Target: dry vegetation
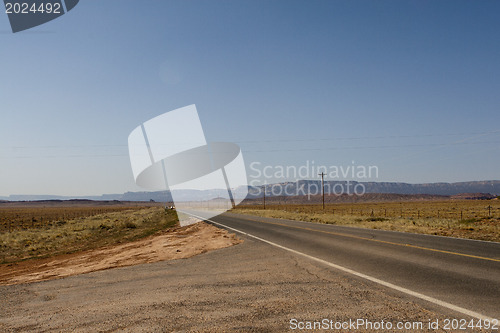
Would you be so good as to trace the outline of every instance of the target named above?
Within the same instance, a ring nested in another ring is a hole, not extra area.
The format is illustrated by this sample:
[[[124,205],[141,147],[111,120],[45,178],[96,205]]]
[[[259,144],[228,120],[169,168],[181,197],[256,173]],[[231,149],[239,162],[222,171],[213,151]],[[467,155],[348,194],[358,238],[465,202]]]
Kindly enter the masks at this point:
[[[158,207],[115,207],[111,208],[101,207],[77,207],[71,208],[65,207],[33,208],[33,207],[15,209],[3,208],[1,212],[4,225],[10,223],[11,231],[4,227],[0,234],[0,263],[11,262],[37,257],[44,257],[84,250],[93,249],[104,246],[123,243],[151,235],[161,230],[175,226],[178,222],[175,212]],[[40,224],[29,220],[30,213],[34,216],[40,216]],[[4,218],[9,215],[14,216],[13,220]]]
[[[296,204],[282,205],[266,205],[266,209],[261,205],[245,205],[232,210],[238,213],[268,217],[290,219],[312,222],[352,226],[357,227],[429,234],[493,241],[500,241],[500,200],[448,200],[446,201],[422,201],[400,202],[327,204],[323,211],[321,204],[303,205]]]
[[[42,201],[38,202],[12,202],[0,204],[0,232],[6,231],[23,230],[34,228],[38,228],[49,227],[55,224],[63,224],[67,221],[77,218],[94,216],[106,213],[142,209],[146,207],[145,205],[138,205],[134,203],[128,203],[126,204],[119,202],[113,204],[107,203],[87,201],[69,201],[61,202]]]

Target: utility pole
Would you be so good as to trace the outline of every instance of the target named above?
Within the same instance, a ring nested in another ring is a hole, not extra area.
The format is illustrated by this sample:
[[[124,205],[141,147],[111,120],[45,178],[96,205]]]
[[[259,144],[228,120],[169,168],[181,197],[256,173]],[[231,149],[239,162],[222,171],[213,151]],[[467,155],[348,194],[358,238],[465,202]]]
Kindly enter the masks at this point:
[[[325,208],[325,202],[324,185],[324,176],[327,175],[323,172],[320,173],[322,174],[318,174],[321,176],[322,192],[322,207],[324,211]]]
[[[263,208],[265,211],[266,207],[266,187],[264,184],[263,189]]]

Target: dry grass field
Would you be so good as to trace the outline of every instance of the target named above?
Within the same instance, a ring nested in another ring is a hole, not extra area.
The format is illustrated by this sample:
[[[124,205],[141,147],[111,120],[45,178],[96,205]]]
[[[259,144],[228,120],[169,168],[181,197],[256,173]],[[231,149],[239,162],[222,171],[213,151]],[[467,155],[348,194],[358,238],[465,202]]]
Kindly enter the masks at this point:
[[[3,227],[0,231],[0,263],[12,262],[32,258],[37,258],[64,254],[132,241],[151,235],[161,230],[176,226],[178,222],[176,212],[167,210],[161,207],[143,207],[123,206],[109,207],[105,206],[71,207],[64,206],[58,207],[31,207],[3,207],[0,211],[0,220]]]
[[[62,224],[66,221],[82,217],[88,217],[101,214],[115,212],[141,209],[157,204],[146,203],[110,201],[106,202],[81,200],[75,200],[73,201],[45,201],[23,202],[4,202],[0,203],[0,232],[6,231],[23,230],[34,228],[41,228],[58,224]]]
[[[231,211],[238,213],[268,217],[291,219],[312,222],[352,226],[357,227],[429,234],[447,236],[493,241],[500,242],[500,200],[458,200],[390,202],[370,202],[327,204],[324,211],[321,204],[276,204],[266,205],[266,209],[261,205],[242,205]]]

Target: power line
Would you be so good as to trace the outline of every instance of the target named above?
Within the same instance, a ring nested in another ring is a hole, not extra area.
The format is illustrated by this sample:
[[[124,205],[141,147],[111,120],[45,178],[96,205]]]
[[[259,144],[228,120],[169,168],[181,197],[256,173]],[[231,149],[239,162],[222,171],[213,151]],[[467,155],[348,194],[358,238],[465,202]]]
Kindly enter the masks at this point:
[[[395,145],[387,145],[355,146],[346,146],[315,148],[303,148],[281,149],[253,150],[243,150],[244,153],[271,152],[286,152],[309,151],[341,150],[373,149],[405,148],[420,147],[439,147],[454,146],[475,145],[500,143],[500,141],[484,141],[480,142],[460,142],[448,143],[426,144]],[[14,159],[43,158],[61,158],[98,157],[124,157],[129,156],[127,152],[122,154],[81,154],[59,155],[43,155],[38,156],[32,155],[10,156],[0,156],[0,159]]]
[[[461,136],[495,134],[500,133],[500,130],[494,130],[496,131],[476,132],[448,133],[442,134],[428,134],[406,135],[367,136],[351,137],[314,138],[308,138],[300,139],[290,138],[276,139],[254,140],[231,140],[225,139],[225,141],[229,141],[240,144],[249,143],[268,143],[291,142],[306,142],[352,140],[357,140],[390,139],[415,138]],[[4,146],[0,145],[0,149],[7,148],[16,149],[39,148],[51,148],[49,149],[58,148],[127,148],[128,144],[95,144],[93,145],[60,145],[30,146],[22,145]]]
[[[330,147],[316,148],[305,148],[283,149],[255,150],[244,150],[245,153],[264,152],[285,152],[308,151],[317,151],[334,150],[369,149],[403,148],[420,147],[432,147],[451,146],[472,145],[485,144],[500,143],[500,141],[484,141],[482,142],[472,142],[450,143],[426,144],[393,145],[365,146]]]
[[[495,134],[500,133],[500,130],[493,130],[495,131],[477,132],[448,133],[440,134],[428,134],[406,135],[397,135],[375,136],[344,137],[321,138],[293,139],[278,139],[256,140],[232,140],[232,142],[239,143],[261,143],[284,142],[305,142],[328,141],[346,140],[381,139],[391,139],[414,138],[443,137],[456,136],[482,135],[485,134]]]

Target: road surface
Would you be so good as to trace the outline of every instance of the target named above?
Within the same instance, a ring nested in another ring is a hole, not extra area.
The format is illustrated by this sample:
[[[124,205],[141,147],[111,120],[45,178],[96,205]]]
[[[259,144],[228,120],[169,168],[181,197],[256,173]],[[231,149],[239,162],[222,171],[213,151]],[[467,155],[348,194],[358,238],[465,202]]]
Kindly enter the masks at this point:
[[[210,219],[215,224],[233,231],[240,231],[273,244],[328,263],[374,281],[383,283],[390,288],[400,288],[410,296],[429,298],[435,303],[477,318],[500,318],[500,243],[489,242],[415,234],[320,224],[226,213]]]

